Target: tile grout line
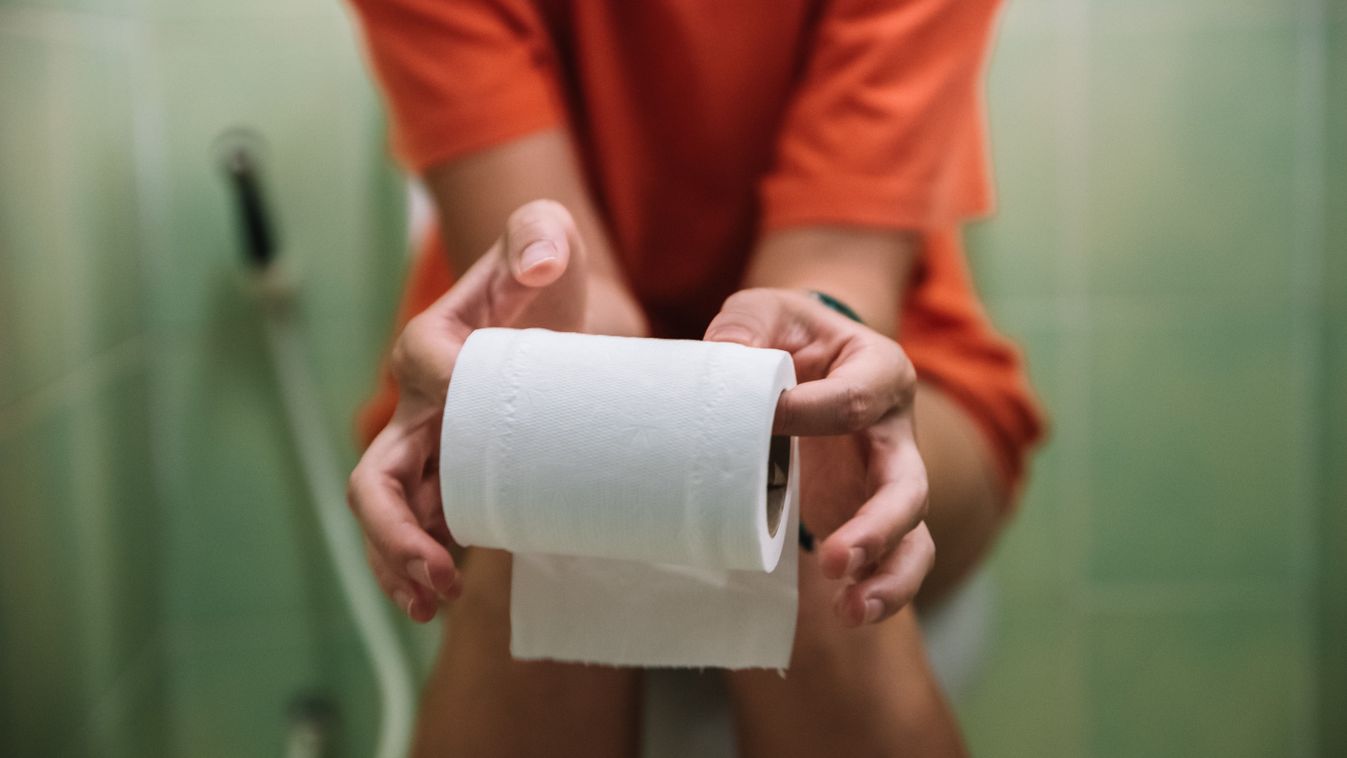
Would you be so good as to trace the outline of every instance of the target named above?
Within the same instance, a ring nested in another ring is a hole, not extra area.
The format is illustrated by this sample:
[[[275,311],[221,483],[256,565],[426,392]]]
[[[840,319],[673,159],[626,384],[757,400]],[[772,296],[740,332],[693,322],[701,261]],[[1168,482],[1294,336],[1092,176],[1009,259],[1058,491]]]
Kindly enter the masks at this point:
[[[1059,332],[1068,338],[1059,368],[1062,385],[1059,390],[1065,397],[1061,410],[1072,420],[1055,431],[1072,443],[1064,448],[1081,463],[1088,464],[1086,448],[1089,439],[1088,348],[1089,328],[1087,255],[1088,237],[1085,220],[1088,209],[1088,117],[1086,113],[1088,78],[1088,0],[1058,0],[1060,54],[1056,127],[1059,133],[1057,161],[1059,218],[1056,245],[1056,259],[1059,293],[1055,317]],[[1063,489],[1083,502],[1089,486],[1081,487],[1079,476],[1069,476],[1067,472],[1078,473],[1087,467],[1082,465],[1073,469],[1069,466],[1063,467]],[[1073,562],[1080,562],[1081,555],[1071,555]],[[1070,534],[1075,539],[1084,535]]]
[[[97,443],[102,420],[96,403],[69,404],[70,438],[66,452],[70,459],[67,471],[73,498],[78,505],[78,515],[73,521],[73,549],[80,559],[72,564],[75,584],[70,599],[80,620],[75,637],[81,653],[89,658],[81,671],[86,681],[105,664],[96,656],[109,640],[115,612],[110,606],[108,576],[98,569],[107,565],[109,548],[106,538],[106,499],[101,497],[104,483],[97,480],[105,470],[106,451]],[[117,38],[117,24],[103,22],[96,16],[70,13],[45,17],[44,22],[56,32],[46,44],[56,50],[52,70],[51,124],[48,131],[55,146],[75,144],[74,126],[78,109],[74,60],[68,38],[85,39],[110,31],[114,33],[99,40],[105,44]],[[64,354],[75,355],[92,328],[89,302],[95,283],[84,260],[79,260],[78,246],[71,223],[57,225],[54,261],[71,295],[62,306],[56,334]],[[77,167],[70,151],[57,148],[50,157],[55,196],[49,199],[62,217],[71,218],[78,212],[75,196],[80,190]],[[87,722],[91,713],[79,714]]]
[[[0,439],[7,439],[56,410],[65,406],[74,398],[81,397],[94,391],[100,384],[128,374],[145,361],[147,352],[145,334],[135,334],[101,351],[63,372],[57,377],[22,395],[0,408]]]
[[[125,16],[102,13],[94,10],[50,8],[33,6],[0,6],[0,27],[8,34],[50,42],[67,44],[76,41],[95,39],[105,42],[110,38],[115,42],[124,40],[135,21]]]
[[[1087,241],[1089,126],[1088,102],[1089,70],[1089,0],[1055,0],[1058,59],[1058,105],[1054,117],[1058,138],[1056,157],[1058,223],[1055,261],[1059,297],[1056,316],[1062,347],[1058,360],[1059,423],[1053,431],[1063,459],[1058,469],[1059,529],[1063,554],[1058,556],[1070,615],[1067,657],[1071,660],[1068,685],[1074,692],[1077,711],[1069,717],[1068,739],[1079,755],[1087,751],[1091,699],[1086,680],[1086,654],[1080,599],[1085,587],[1089,545],[1088,535],[1090,426],[1089,357],[1090,334],[1088,292]]]
[[[162,675],[165,661],[163,653],[164,639],[160,629],[154,631],[146,638],[104,691],[98,694],[80,724],[73,729],[67,745],[70,750],[61,754],[77,754],[91,732],[107,728],[119,706],[139,694],[143,699],[147,687],[154,682],[156,674]]]
[[[1325,210],[1326,177],[1324,172],[1327,82],[1326,11],[1323,0],[1301,0],[1297,4],[1296,128],[1294,137],[1293,196],[1292,281],[1294,296],[1292,356],[1300,372],[1295,410],[1304,448],[1314,454],[1299,457],[1294,474],[1294,502],[1290,504],[1293,515],[1287,562],[1296,581],[1296,608],[1292,611],[1310,659],[1306,665],[1312,673],[1318,668],[1311,662],[1319,647],[1316,602],[1319,595],[1319,545],[1316,535],[1323,492],[1327,429],[1320,409],[1327,407],[1328,391],[1325,380],[1324,331],[1326,316],[1323,277],[1326,269]],[[1318,683],[1310,673],[1311,692],[1294,725],[1297,754],[1314,755],[1319,747]]]
[[[95,27],[105,30],[109,27],[124,26],[128,28],[143,23],[142,18],[154,18],[150,23],[180,24],[204,21],[213,22],[250,22],[273,23],[280,21],[326,21],[332,18],[331,9],[324,4],[315,4],[310,7],[290,7],[283,3],[259,4],[254,8],[232,4],[217,4],[209,13],[198,9],[185,12],[174,11],[172,2],[159,6],[142,7],[142,2],[135,2],[133,7],[123,11],[109,11],[92,8],[78,9],[47,7],[35,4],[0,5],[0,27],[17,34],[66,39],[67,35],[82,34],[79,27]]]
[[[1090,589],[1081,600],[1083,609],[1096,616],[1134,616],[1213,613],[1234,613],[1242,616],[1252,613],[1285,613],[1296,605],[1297,599],[1288,597],[1283,584],[1274,581],[1257,583],[1199,580],[1188,582],[1159,585],[1138,581]]]
[[[159,283],[168,283],[167,264],[171,241],[168,235],[170,186],[166,152],[164,86],[158,48],[159,38],[154,25],[143,23],[135,26],[129,55],[134,94],[132,105],[132,133],[138,218],[141,234],[138,269],[143,293],[159,292]],[[174,509],[170,508],[174,493],[182,490],[178,467],[171,464],[176,458],[172,423],[174,400],[168,386],[169,358],[164,346],[167,338],[155,307],[149,309],[147,376],[149,447],[152,492],[161,515],[159,528],[164,536],[171,535]],[[182,743],[179,709],[181,682],[167,668],[161,684],[165,694],[164,743],[172,754]],[[155,589],[161,601],[157,630],[170,659],[180,643],[168,606],[161,600],[169,595],[168,571]],[[173,547],[162,538],[159,562],[166,564]]]
[[[126,369],[126,352],[144,353],[139,333],[82,359],[36,387],[0,406],[0,437],[6,437],[61,405],[64,392],[88,392],[99,379],[80,375],[90,373],[100,378],[109,378]],[[0,28],[10,35],[32,38],[53,45],[68,45],[76,41],[96,40],[101,44],[126,45],[131,22],[124,19],[79,11],[10,6],[0,8]],[[75,76],[68,51],[57,49],[52,68],[53,92],[45,117],[47,130],[55,144],[72,144],[70,126],[78,121],[70,116],[75,111],[70,97]],[[80,341],[75,335],[91,321],[86,297],[70,297],[55,328],[58,343],[66,355],[77,355]],[[89,285],[86,268],[73,262],[74,243],[70,225],[60,225],[56,233],[55,250],[52,257],[62,279],[73,290],[81,292]],[[50,185],[58,189],[76,187],[74,168],[67,154],[55,155],[52,173],[56,180]],[[50,196],[46,201],[69,216],[68,196]]]

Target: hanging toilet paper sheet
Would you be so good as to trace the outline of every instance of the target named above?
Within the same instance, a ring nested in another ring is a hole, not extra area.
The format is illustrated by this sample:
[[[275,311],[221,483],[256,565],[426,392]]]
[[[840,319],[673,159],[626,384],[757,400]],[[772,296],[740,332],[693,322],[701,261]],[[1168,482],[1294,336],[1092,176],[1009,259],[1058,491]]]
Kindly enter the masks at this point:
[[[790,354],[726,343],[594,336],[541,330],[481,329],[470,334],[458,357],[447,394],[441,441],[440,472],[445,519],[457,542],[512,551],[511,648],[513,657],[634,666],[787,667],[793,643],[797,604],[798,458],[794,440],[770,434],[779,394],[796,383]]]

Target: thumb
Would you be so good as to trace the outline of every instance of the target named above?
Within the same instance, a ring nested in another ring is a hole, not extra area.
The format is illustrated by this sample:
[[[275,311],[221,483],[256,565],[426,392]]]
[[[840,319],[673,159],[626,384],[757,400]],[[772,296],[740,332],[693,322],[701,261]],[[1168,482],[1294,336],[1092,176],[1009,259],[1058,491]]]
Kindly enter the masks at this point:
[[[584,249],[570,213],[559,203],[549,200],[536,200],[519,207],[507,219],[504,233],[493,245],[432,308],[470,329],[492,326],[536,325],[565,328],[576,322],[583,311],[583,288],[578,285],[582,281]],[[563,280],[577,286],[558,286]]]
[[[561,278],[570,264],[573,250],[580,247],[572,244],[576,237],[575,224],[569,212],[559,203],[549,200],[536,200],[521,206],[512,213],[507,221],[505,234],[502,240],[505,260],[515,281],[528,287],[546,287]]]
[[[464,324],[472,328],[491,326],[542,327],[563,330],[579,329],[582,325],[585,311],[584,247],[571,214],[559,203],[549,200],[535,200],[521,206],[507,218],[504,233],[484,258],[479,260],[452,291],[454,302],[446,304]]]
[[[790,350],[791,346],[779,344],[777,332],[782,319],[783,301],[778,292],[766,289],[748,289],[734,293],[724,303],[720,311],[708,326],[704,336],[706,341],[733,342],[753,347],[777,347]]]

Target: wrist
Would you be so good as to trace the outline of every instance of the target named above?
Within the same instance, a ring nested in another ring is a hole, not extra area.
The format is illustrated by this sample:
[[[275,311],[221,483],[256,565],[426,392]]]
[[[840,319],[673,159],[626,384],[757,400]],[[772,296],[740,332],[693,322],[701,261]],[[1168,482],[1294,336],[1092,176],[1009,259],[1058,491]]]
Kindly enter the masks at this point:
[[[808,294],[823,305],[837,312],[853,321],[864,325],[863,319],[850,307],[837,298],[818,290],[809,290]]]
[[[744,285],[820,291],[848,305],[871,329],[890,336],[896,333],[899,310],[917,248],[913,236],[905,232],[849,227],[804,227],[774,232],[760,241],[746,273]]]

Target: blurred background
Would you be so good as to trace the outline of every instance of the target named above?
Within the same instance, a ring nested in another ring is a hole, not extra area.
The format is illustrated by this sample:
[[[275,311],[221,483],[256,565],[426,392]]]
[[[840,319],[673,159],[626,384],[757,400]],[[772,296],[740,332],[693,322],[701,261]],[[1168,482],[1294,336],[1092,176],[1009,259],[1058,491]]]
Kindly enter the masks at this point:
[[[984,665],[957,704],[977,756],[1347,756],[1347,168],[1347,5],[1336,0],[1012,0],[1006,8],[988,79],[1000,212],[969,230],[976,279],[999,325],[1020,341],[1055,424],[1019,513],[991,563],[996,596]],[[225,756],[282,754],[299,714],[333,714],[338,755],[370,755],[379,714],[374,676],[334,578],[277,389],[258,302],[244,280],[235,199],[221,169],[220,135],[239,124],[253,129],[283,256],[297,284],[302,356],[317,374],[324,429],[346,467],[354,461],[350,420],[385,343],[406,259],[406,186],[386,156],[383,120],[346,8],[334,0],[0,0],[0,755]],[[419,671],[426,665],[434,632],[397,627]]]

